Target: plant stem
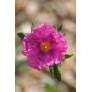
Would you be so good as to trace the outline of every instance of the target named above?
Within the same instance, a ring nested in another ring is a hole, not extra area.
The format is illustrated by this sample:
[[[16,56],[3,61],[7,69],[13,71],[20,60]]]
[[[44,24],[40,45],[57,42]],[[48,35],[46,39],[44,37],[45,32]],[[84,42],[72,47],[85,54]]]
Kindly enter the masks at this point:
[[[58,69],[58,65],[55,65],[49,68],[51,74],[56,80],[61,81],[61,75],[59,70]]]

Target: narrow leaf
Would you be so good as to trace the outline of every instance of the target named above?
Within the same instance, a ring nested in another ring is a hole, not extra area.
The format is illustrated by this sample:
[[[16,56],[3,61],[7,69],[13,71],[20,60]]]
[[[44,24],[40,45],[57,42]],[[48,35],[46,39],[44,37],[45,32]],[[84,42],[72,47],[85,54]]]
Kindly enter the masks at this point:
[[[53,73],[53,67],[49,67],[49,70],[52,75]]]
[[[33,21],[32,24],[31,28],[32,30],[35,26],[35,23]]]
[[[22,39],[24,38],[25,34],[21,32],[16,34]]]
[[[45,87],[46,92],[64,92],[64,91],[60,89],[55,86],[51,85],[47,83],[46,82]]]
[[[58,32],[62,31],[62,29],[63,25],[60,25],[57,29]]]
[[[70,54],[66,54],[65,57],[65,59],[71,58],[73,55],[73,54],[68,55]]]

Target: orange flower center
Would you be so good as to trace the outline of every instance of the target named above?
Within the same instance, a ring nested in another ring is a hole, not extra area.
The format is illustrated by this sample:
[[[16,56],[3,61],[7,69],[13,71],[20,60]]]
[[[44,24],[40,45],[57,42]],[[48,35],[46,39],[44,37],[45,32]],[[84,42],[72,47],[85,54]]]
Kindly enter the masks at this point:
[[[51,50],[51,44],[48,42],[41,42],[40,47],[42,51],[47,53],[48,52]]]

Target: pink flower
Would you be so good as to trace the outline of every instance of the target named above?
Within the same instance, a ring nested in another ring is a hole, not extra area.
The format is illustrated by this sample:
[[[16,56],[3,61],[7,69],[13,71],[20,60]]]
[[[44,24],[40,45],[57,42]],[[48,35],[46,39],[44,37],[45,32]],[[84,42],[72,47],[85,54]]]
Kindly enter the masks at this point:
[[[42,24],[32,30],[32,32],[27,34],[23,39],[22,41],[23,43],[23,54],[27,57],[28,61],[28,65],[31,67],[35,68],[39,70],[45,68],[47,66],[53,66],[54,64],[58,64],[62,62],[63,59],[64,61],[64,57],[67,51],[68,46],[67,42],[65,38],[62,34],[57,32],[55,28],[47,24]]]

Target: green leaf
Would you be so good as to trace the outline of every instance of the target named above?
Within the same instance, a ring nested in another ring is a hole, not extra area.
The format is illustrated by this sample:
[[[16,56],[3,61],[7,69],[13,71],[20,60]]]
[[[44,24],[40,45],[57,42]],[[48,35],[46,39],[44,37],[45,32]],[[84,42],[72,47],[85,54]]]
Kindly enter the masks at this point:
[[[56,80],[61,81],[61,75],[58,69],[58,65],[55,65],[49,68],[51,74]]]
[[[17,72],[24,72],[24,73],[28,71],[28,66],[26,61],[15,61],[15,71],[17,75]]]
[[[62,29],[63,25],[60,25],[57,29],[58,32],[62,31]]]
[[[73,54],[68,55],[70,54],[66,54],[65,57],[65,59],[71,58],[73,55]]]
[[[49,67],[49,70],[52,75],[53,73],[53,67]]]
[[[46,92],[64,92],[64,91],[60,89],[55,86],[51,85],[47,83],[45,86],[45,88]]]
[[[59,81],[61,81],[61,75],[58,69],[58,65],[55,65],[53,66],[54,70],[54,77]]]
[[[21,32],[16,34],[22,39],[24,38],[25,34]]]
[[[33,21],[32,23],[32,28],[36,27],[35,26],[35,23]]]
[[[22,65],[21,65],[19,69],[20,72],[27,72],[28,70],[28,65],[26,64]]]

